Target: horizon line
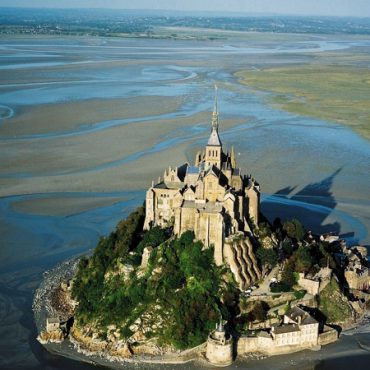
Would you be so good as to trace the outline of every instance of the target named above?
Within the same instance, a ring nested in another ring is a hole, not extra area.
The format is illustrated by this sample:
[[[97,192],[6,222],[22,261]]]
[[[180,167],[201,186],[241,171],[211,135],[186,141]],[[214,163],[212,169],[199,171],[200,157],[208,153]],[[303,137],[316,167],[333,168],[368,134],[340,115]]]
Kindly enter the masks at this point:
[[[358,18],[363,19],[370,18],[370,15],[331,15],[319,13],[320,14],[283,13],[265,12],[267,13],[259,12],[245,12],[217,10],[190,10],[170,9],[166,8],[160,9],[136,8],[138,9],[128,8],[100,7],[52,7],[30,6],[25,7],[23,6],[0,6],[0,9],[12,9],[16,10],[20,9],[27,10],[34,10],[38,9],[49,10],[89,10],[109,10],[135,12],[150,12],[155,13],[168,12],[184,14],[200,14],[207,13],[212,16],[224,14],[223,17],[233,17],[237,18],[254,17],[270,17],[274,16],[293,17],[314,17],[337,18]]]

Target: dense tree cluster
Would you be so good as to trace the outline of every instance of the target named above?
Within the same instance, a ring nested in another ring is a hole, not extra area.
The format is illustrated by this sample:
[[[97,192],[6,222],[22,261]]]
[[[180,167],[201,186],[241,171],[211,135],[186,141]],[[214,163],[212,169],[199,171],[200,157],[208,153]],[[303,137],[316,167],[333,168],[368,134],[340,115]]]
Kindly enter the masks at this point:
[[[235,304],[234,295],[236,291],[229,271],[214,264],[213,248],[204,249],[202,243],[194,240],[194,233],[186,232],[179,238],[169,238],[170,232],[156,227],[138,237],[142,222],[143,210],[139,209],[118,225],[116,230],[106,238],[101,239],[92,257],[81,259],[78,271],[73,284],[73,295],[79,302],[76,314],[76,320],[80,325],[93,324],[104,338],[108,325],[114,324],[120,329],[121,337],[129,338],[137,328],[144,330],[147,337],[157,337],[159,344],[169,344],[181,349],[195,346],[205,341],[209,332],[221,318],[227,319],[231,317]],[[138,262],[144,247],[151,245],[154,249],[151,254],[148,265],[144,271],[140,267]]]

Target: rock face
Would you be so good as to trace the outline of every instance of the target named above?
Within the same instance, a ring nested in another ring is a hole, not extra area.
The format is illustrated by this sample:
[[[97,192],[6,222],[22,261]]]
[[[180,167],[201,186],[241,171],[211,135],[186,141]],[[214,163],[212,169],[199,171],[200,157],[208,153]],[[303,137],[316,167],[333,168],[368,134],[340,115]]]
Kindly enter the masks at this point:
[[[86,328],[82,329],[76,326],[71,329],[70,335],[70,339],[78,351],[87,355],[104,355],[104,357],[117,360],[130,358],[134,355],[136,356],[140,355],[159,356],[173,352],[173,348],[160,348],[153,342],[149,341],[138,332],[133,335],[132,340],[141,339],[144,341],[140,342],[135,342],[135,347],[132,349],[130,342],[122,339],[114,335],[114,331],[110,331],[106,339],[99,338],[98,333],[91,328]]]
[[[63,331],[59,328],[50,332],[46,331],[42,331],[37,338],[38,341],[43,344],[50,343],[60,343],[65,339],[65,335]]]
[[[148,267],[149,260],[152,250],[153,252],[153,247],[149,246],[147,247],[145,247],[143,251],[142,256],[141,264],[140,268],[144,270]]]

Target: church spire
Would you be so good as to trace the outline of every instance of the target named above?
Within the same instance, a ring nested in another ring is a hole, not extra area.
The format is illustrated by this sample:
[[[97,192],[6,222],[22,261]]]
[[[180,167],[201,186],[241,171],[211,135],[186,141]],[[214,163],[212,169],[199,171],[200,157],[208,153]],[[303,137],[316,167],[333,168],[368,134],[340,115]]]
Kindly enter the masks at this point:
[[[217,132],[218,130],[218,92],[217,85],[215,85],[215,95],[214,108],[212,116],[212,129],[215,129]]]
[[[212,126],[211,133],[210,137],[208,141],[208,145],[216,146],[220,146],[222,145],[218,134],[218,100],[217,91],[217,87],[215,84],[215,97],[214,108],[212,116]]]

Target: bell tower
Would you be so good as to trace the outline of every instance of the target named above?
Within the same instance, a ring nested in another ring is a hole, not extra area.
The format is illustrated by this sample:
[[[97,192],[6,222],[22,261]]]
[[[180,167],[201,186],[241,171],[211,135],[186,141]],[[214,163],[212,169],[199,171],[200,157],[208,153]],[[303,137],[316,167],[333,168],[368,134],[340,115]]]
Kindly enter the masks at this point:
[[[217,86],[215,86],[215,97],[214,108],[212,116],[212,124],[211,133],[206,147],[205,160],[205,168],[206,170],[214,165],[220,169],[221,165],[222,145],[218,133],[218,105]]]

